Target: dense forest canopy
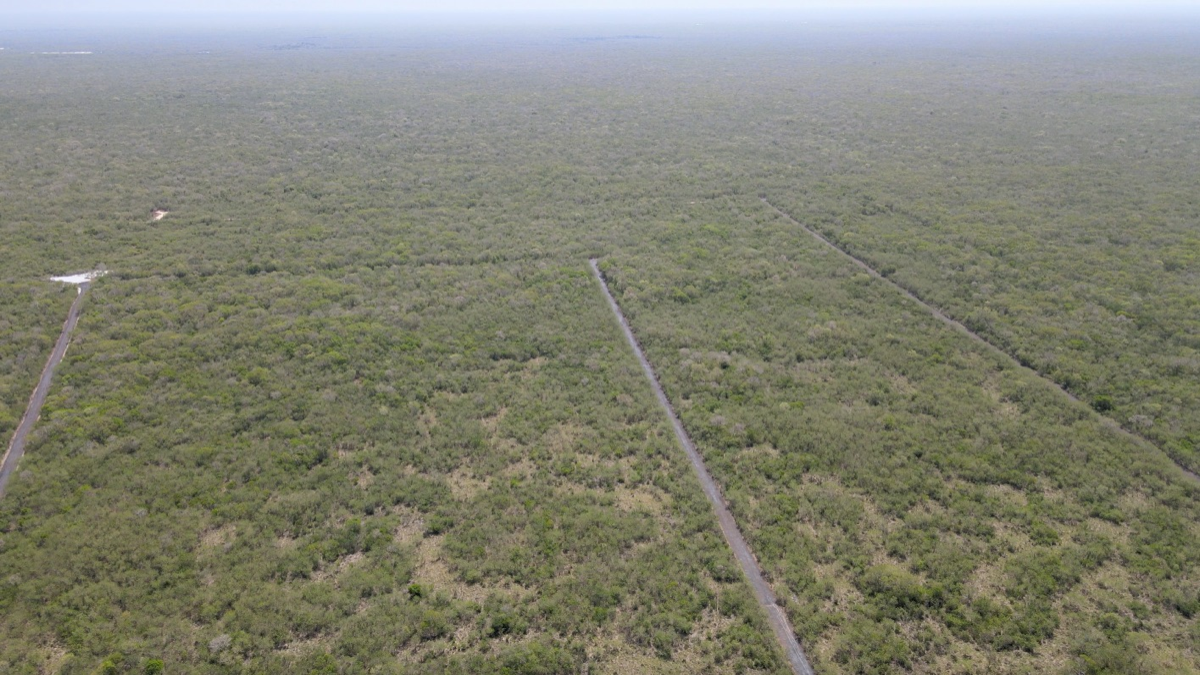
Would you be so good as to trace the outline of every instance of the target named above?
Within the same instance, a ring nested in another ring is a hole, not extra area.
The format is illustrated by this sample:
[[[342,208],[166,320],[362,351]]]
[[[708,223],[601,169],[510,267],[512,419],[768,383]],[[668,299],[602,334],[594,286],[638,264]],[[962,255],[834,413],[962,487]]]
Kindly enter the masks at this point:
[[[47,278],[103,267],[0,513],[0,670],[12,673],[334,673],[787,672],[780,653],[658,405],[587,267],[596,257],[819,673],[1147,673],[1200,671],[1200,486],[1180,468],[1200,469],[1200,195],[1200,21],[868,21],[817,15],[764,23],[603,22],[529,26],[361,25],[0,30],[0,440],[6,445],[76,292]],[[1002,349],[973,342],[806,233],[772,204]]]

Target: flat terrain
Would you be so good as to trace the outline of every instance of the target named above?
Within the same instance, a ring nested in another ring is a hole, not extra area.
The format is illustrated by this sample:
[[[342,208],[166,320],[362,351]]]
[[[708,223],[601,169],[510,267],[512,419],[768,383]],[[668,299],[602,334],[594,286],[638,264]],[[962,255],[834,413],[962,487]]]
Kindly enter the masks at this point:
[[[170,673],[788,673],[787,665],[692,470],[587,266],[595,258],[818,673],[1183,673],[1200,671],[1200,491],[1171,461],[1196,468],[1197,264],[1200,24],[1193,20],[1066,24],[854,21],[822,16],[757,25],[727,23],[518,27],[348,26],[5,34],[0,73],[0,439],[7,443],[75,294],[45,279],[64,270],[111,269],[96,282],[0,512],[0,671],[19,673],[141,672],[158,658]],[[779,215],[764,198],[1030,366],[1038,376],[946,325]],[[31,52],[93,51],[71,58]]]
[[[29,434],[40,418],[41,410],[52,383],[54,371],[64,357],[69,346],[70,337],[78,321],[79,314],[83,301],[83,294],[89,286],[88,281],[81,281],[76,298],[71,305],[63,326],[23,413],[19,423],[12,433],[0,463],[0,497],[2,497],[8,482],[23,456],[24,450]]]
[[[24,411],[43,367],[52,349],[68,310],[75,297],[75,289],[40,279],[0,282],[0,447],[7,448]]]
[[[593,258],[589,263],[631,348],[635,353],[660,405],[670,420],[680,445],[686,454],[716,515],[722,532],[758,602],[762,613],[767,619],[792,670],[799,675],[813,675],[812,667],[797,640],[792,626],[780,607],[778,599],[767,582],[755,555],[746,542],[720,488],[713,479],[689,434],[684,428],[676,411],[660,385],[658,375],[648,360],[599,269],[598,262]]]
[[[745,201],[742,219],[726,228],[682,228],[676,233],[722,262],[722,276],[704,264],[682,264],[668,252],[672,243],[650,246],[605,269],[674,402],[784,604],[817,672],[884,672],[899,665],[919,673],[977,672],[989,664],[1006,672],[1053,671],[1098,639],[1093,622],[1106,612],[1133,620],[1135,607],[1173,607],[1182,588],[1195,589],[1196,485],[1155,447],[1132,440],[1083,404],[1073,403],[1056,388],[932,316],[810,237],[795,237],[794,225],[755,200]],[[1132,623],[1109,638],[1107,657],[1124,669],[1162,672],[1193,658],[1195,625],[1186,608],[1144,617],[1154,640],[1142,641]],[[712,290],[685,303],[675,298],[678,290],[704,285]],[[1151,547],[1176,553],[1152,563],[1142,557]]]

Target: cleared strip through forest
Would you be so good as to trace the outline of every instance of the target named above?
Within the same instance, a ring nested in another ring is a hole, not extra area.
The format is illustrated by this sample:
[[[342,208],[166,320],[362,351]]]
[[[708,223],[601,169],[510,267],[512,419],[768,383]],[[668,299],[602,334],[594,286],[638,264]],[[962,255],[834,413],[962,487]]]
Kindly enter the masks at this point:
[[[22,418],[15,431],[3,458],[0,462],[0,499],[5,495],[7,483],[23,455],[27,436],[38,419],[50,386],[55,368],[65,355],[69,343],[70,335],[77,323],[83,297],[90,284],[84,283],[79,286],[78,293],[70,308],[67,319],[54,348],[43,370]]]
[[[652,367],[645,355],[599,269],[597,259],[590,259],[591,268],[605,295],[660,404],[669,418],[679,441],[686,453],[699,479],[705,493],[716,512],[721,530],[740,565],[784,652],[791,668],[797,675],[815,675],[795,636],[791,625],[762,574],[756,559],[742,535],[716,484],[664,392]]]
[[[1013,354],[1006,351],[951,317],[942,310],[919,297],[915,293],[877,271],[866,262],[856,257],[817,231],[805,225],[771,203],[765,197],[760,200],[780,215],[829,247],[841,254],[867,273],[891,286],[926,310],[939,320],[1005,357],[1018,367],[1051,385],[1074,402],[1086,405],[1076,396],[1062,385],[1040,372],[1024,364]],[[1099,413],[1095,413],[1105,420],[1114,430],[1130,439],[1162,451],[1159,447],[1148,439],[1122,426],[1115,420]],[[1200,482],[1200,476],[1164,452],[1167,457],[1190,479]]]

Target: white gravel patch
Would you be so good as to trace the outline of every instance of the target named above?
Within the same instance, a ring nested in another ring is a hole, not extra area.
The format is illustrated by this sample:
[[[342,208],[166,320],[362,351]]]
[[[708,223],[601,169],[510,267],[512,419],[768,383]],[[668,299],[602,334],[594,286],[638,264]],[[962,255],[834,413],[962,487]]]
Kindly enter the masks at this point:
[[[71,284],[84,284],[107,274],[106,271],[95,270],[95,271],[64,276],[51,277],[50,280]]]

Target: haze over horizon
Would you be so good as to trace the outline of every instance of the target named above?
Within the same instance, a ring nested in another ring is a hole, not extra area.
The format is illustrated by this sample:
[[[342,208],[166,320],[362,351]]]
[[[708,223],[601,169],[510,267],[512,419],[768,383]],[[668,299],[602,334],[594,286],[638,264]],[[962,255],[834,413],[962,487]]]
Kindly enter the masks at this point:
[[[963,13],[993,10],[1015,11],[1126,12],[1131,13],[1196,10],[1195,3],[1184,0],[1159,0],[1155,2],[1136,3],[1125,0],[1063,0],[966,3],[955,0],[847,0],[840,2],[825,0],[755,0],[750,4],[724,0],[577,0],[557,3],[552,0],[505,0],[499,3],[476,0],[450,0],[434,3],[427,0],[218,0],[209,1],[184,0],[167,7],[150,0],[109,0],[98,2],[83,0],[0,0],[0,14],[103,13],[203,14],[222,13],[422,13],[439,14],[452,13],[495,14],[535,12],[561,14],[580,12],[742,12],[823,10],[876,11],[944,11]]]

